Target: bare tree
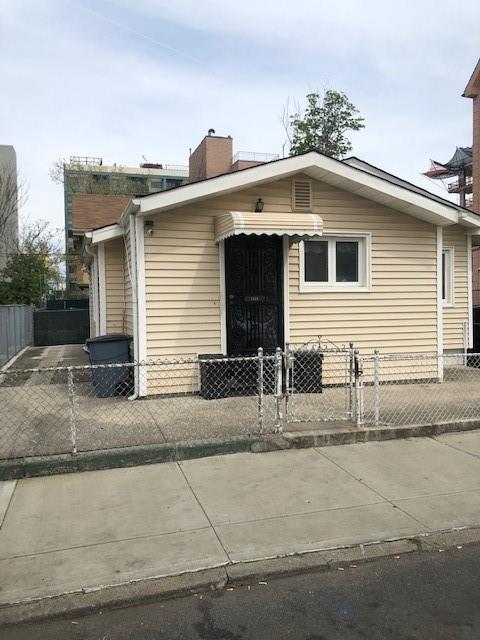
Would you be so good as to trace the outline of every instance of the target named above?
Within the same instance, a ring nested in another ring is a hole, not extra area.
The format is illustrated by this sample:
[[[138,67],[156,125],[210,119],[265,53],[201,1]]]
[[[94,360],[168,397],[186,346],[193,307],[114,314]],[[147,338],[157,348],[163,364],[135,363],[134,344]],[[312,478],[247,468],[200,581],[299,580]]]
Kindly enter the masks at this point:
[[[49,173],[51,180],[57,184],[64,184],[68,190],[74,193],[104,194],[121,195],[134,195],[140,187],[138,183],[138,178],[133,180],[128,176],[122,173],[124,167],[117,165],[115,175],[113,178],[109,173],[102,173],[97,165],[75,162],[69,162],[64,158],[60,158],[53,162],[50,168]]]
[[[50,257],[55,263],[62,259],[63,255],[61,251],[61,241],[63,229],[52,229],[49,221],[40,219],[32,221],[26,217],[22,219],[22,222],[19,235],[19,252],[26,254],[38,254]]]

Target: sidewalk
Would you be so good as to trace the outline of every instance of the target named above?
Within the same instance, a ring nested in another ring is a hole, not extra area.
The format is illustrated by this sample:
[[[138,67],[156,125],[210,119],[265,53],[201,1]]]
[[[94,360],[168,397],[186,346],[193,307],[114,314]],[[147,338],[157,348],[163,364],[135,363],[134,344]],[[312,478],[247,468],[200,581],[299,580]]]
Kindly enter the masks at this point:
[[[149,578],[183,573],[229,564],[340,546],[404,537],[449,528],[480,525],[480,432],[467,432],[428,438],[256,454],[247,453],[138,467],[34,478],[0,483],[0,604],[10,603]]]

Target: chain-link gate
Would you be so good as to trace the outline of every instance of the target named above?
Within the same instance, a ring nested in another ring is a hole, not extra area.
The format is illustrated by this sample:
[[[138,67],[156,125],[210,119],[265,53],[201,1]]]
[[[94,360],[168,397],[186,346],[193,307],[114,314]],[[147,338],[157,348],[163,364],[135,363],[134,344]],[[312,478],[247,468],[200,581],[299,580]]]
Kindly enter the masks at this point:
[[[298,346],[287,344],[284,356],[285,364],[285,423],[312,422],[330,422],[355,420],[358,412],[355,389],[358,382],[358,355],[351,344],[347,347],[333,347],[318,343]]]

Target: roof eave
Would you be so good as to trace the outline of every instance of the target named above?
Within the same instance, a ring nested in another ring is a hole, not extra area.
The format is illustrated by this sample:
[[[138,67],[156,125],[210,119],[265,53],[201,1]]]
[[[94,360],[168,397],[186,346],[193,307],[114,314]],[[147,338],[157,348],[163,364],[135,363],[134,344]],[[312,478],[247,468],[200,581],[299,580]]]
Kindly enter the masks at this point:
[[[140,208],[140,204],[142,200],[138,198],[134,198],[129,201],[127,206],[122,213],[119,219],[117,224],[123,227],[126,225],[128,218],[130,214],[134,214],[138,212]]]
[[[124,231],[122,226],[117,223],[95,230],[91,231],[91,244],[94,245],[114,239],[123,236]]]
[[[459,224],[471,228],[480,230],[480,216],[472,212],[472,213],[462,210],[459,213]]]
[[[384,177],[380,177],[360,168],[315,152],[308,153],[261,165],[237,172],[226,174],[196,183],[192,183],[176,189],[146,196],[136,201],[138,214],[145,215],[157,213],[188,205],[204,199],[224,195],[242,188],[253,187],[274,180],[278,180],[302,172],[312,177],[408,214],[434,224],[445,225],[458,223],[459,213],[455,204],[442,203],[397,184]],[[128,206],[122,217],[128,212]]]

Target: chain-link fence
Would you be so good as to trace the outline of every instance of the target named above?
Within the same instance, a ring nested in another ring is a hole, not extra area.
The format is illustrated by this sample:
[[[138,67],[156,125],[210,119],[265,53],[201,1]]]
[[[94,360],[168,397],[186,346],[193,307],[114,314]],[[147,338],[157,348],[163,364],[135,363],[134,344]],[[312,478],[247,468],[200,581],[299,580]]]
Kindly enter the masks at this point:
[[[480,419],[480,354],[406,354],[384,355],[377,352],[373,355],[359,358],[359,384],[362,401],[358,423],[378,425],[409,425],[459,421],[469,419]]]
[[[435,354],[375,354],[362,356],[352,346],[334,347],[318,344],[299,347],[290,344],[285,351],[264,354],[260,348],[256,356],[228,358],[211,356],[140,363],[128,363],[0,371],[0,459],[17,458],[155,444],[174,444],[265,435],[291,429],[330,428],[326,423],[379,426],[424,424],[480,418],[480,354],[439,355]]]
[[[145,363],[129,363],[19,370],[7,370],[0,375],[0,459],[84,451],[150,444],[186,442],[265,434],[280,429],[282,417],[282,352],[265,356],[261,350],[253,357],[164,360]]]

